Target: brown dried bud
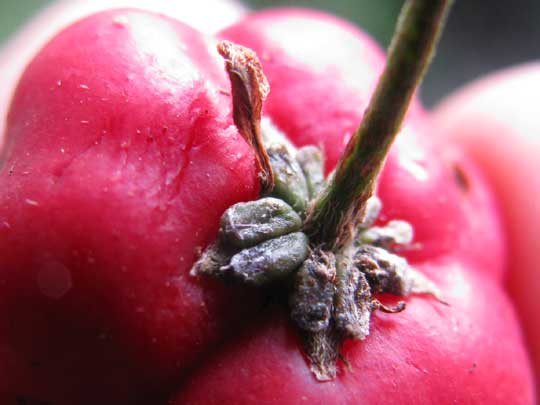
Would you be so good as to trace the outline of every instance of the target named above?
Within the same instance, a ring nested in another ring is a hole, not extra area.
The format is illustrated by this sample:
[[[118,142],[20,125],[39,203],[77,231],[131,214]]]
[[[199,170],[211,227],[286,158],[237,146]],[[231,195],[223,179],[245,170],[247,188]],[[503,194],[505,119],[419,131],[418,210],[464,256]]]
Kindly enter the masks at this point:
[[[338,330],[342,331],[345,337],[361,340],[365,339],[369,334],[369,327],[371,312],[371,291],[365,276],[354,266],[352,260],[348,257],[339,255],[336,264],[337,269],[335,302],[334,315],[335,325]]]
[[[325,252],[317,249],[309,255],[295,275],[295,281],[293,291],[290,300],[291,316],[299,328],[306,331],[317,332],[327,328],[331,319],[334,295],[334,280],[336,272],[336,267],[334,254],[330,252]]]
[[[366,277],[373,293],[389,293],[398,296],[407,296],[413,293],[424,293],[432,295],[442,302],[439,291],[435,285],[421,273],[411,268],[405,259],[397,255],[393,254],[382,248],[367,245],[363,245],[356,252],[354,258],[354,264]]]
[[[195,276],[204,276],[221,277],[223,274],[221,270],[221,267],[227,264],[234,253],[222,244],[220,240],[217,240],[206,248],[198,260],[194,264],[190,272],[190,275]]]
[[[411,243],[413,239],[413,228],[408,222],[399,220],[394,220],[388,222],[384,227],[372,227],[362,232],[359,239],[362,244],[368,244],[384,248],[388,250],[392,249],[397,245],[405,245]]]

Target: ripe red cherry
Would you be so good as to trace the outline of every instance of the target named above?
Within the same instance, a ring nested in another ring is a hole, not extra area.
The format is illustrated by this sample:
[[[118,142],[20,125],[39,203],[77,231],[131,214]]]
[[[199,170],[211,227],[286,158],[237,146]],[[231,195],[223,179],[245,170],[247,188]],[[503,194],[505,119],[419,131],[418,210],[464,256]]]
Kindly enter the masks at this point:
[[[151,1],[141,0],[57,0],[42,10],[0,47],[0,73],[3,83],[0,93],[0,142],[4,131],[5,120],[10,101],[19,79],[27,65],[31,60],[46,43],[63,29],[78,20],[99,11],[123,7],[134,7],[163,14],[186,23],[202,32],[210,34],[214,33],[225,26],[234,22],[246,11],[242,5],[233,0],[199,0],[196,5],[166,0],[155,0]],[[214,10],[209,14],[208,9]]]
[[[210,346],[219,343],[257,304],[246,305],[247,294],[212,283],[201,284],[187,275],[198,249],[213,239],[220,214],[233,203],[254,198],[259,191],[254,157],[232,123],[229,98],[223,92],[229,85],[213,40],[172,19],[141,11],[109,11],[88,18],[63,31],[39,53],[25,72],[11,106],[1,163],[0,231],[2,350],[10,356],[7,379],[2,381],[8,394],[46,400],[55,403],[126,403],[154,391],[162,392],[195,365]]]
[[[4,319],[1,346],[9,373],[2,388],[7,402],[16,396],[58,403],[129,403],[148,398],[154,404],[169,390],[180,390],[172,403],[249,403],[254,401],[292,404],[300,398],[316,403],[393,402],[398,398],[402,403],[494,402],[533,403],[530,371],[513,311],[501,287],[505,255],[496,209],[481,177],[465,159],[429,139],[434,136],[421,108],[416,106],[389,158],[378,190],[385,206],[382,221],[395,218],[406,219],[415,227],[417,248],[406,253],[410,261],[438,284],[450,306],[443,306],[432,298],[420,296],[409,299],[407,310],[398,316],[375,314],[371,336],[363,342],[349,342],[343,350],[353,370],[341,366],[337,380],[324,384],[313,380],[297,338],[281,310],[264,302],[256,293],[190,277],[188,273],[198,250],[214,239],[220,214],[233,203],[258,197],[257,170],[253,155],[232,124],[226,76],[212,40],[173,20],[143,12],[117,11],[97,14],[67,29],[42,50],[25,73],[12,104],[1,158],[0,229],[0,319]],[[380,69],[381,54],[365,36],[341,21],[317,13],[298,11],[279,11],[253,15],[221,35],[254,48],[261,57],[273,88],[266,112],[297,144],[312,142],[323,144],[328,154],[327,170],[331,169],[346,139],[349,122],[358,119]],[[303,46],[294,59],[281,40],[294,37],[296,26],[310,39],[322,26],[336,35],[322,55],[331,59],[320,72],[310,52],[320,52],[319,43]],[[351,84],[353,73],[342,66],[348,53],[351,64],[367,65],[365,85]],[[317,103],[294,105],[294,97],[335,101],[335,108],[329,116]],[[301,131],[308,115],[327,131],[311,135]],[[288,93],[288,77],[306,78],[296,93]],[[287,102],[292,104],[289,120],[279,116]],[[360,55],[374,55],[365,62]]]
[[[486,77],[461,89],[443,101],[435,110],[434,118],[442,136],[457,142],[474,158],[485,174],[496,195],[503,217],[509,250],[508,273],[508,287],[519,313],[536,370],[536,385],[540,387],[540,308],[536,298],[540,293],[539,251],[540,231],[540,183],[536,174],[538,157],[540,153],[540,122],[537,115],[537,106],[540,102],[540,63],[532,63],[499,72]]]
[[[238,339],[227,344],[182,385],[174,404],[195,403],[296,403],[300,400],[312,403],[367,403],[502,403],[506,402],[533,403],[532,379],[512,306],[502,289],[505,250],[494,204],[479,173],[460,153],[450,151],[450,145],[433,142],[437,136],[420,107],[416,105],[409,114],[409,118],[390,155],[380,181],[379,190],[384,206],[383,220],[404,218],[414,226],[418,249],[405,253],[411,262],[437,282],[451,307],[444,307],[423,296],[410,299],[406,310],[398,316],[378,315],[373,322],[373,333],[363,342],[349,342],[344,352],[352,370],[343,365],[336,382],[318,383],[306,367],[299,340],[279,310],[270,313],[269,319],[254,324]],[[327,169],[331,170],[354,126],[354,121],[360,119],[382,64],[381,53],[369,38],[348,24],[327,15],[303,10],[277,10],[252,15],[222,32],[221,36],[254,49],[260,56],[272,90],[266,104],[266,113],[297,145],[322,144],[328,153]],[[506,365],[517,366],[514,355],[519,357],[521,365],[510,371]]]

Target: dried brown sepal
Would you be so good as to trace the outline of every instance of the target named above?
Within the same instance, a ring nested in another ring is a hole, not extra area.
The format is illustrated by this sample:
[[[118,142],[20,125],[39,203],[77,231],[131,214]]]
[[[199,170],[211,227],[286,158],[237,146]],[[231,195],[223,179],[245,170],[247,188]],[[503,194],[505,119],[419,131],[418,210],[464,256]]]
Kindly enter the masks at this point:
[[[355,254],[354,259],[355,266],[366,276],[373,294],[382,293],[387,293],[403,297],[408,296],[412,293],[423,294],[429,294],[433,296],[443,303],[439,289],[434,284],[421,273],[410,267],[406,259],[391,253],[384,249],[376,246],[362,245]]]
[[[368,244],[384,248],[388,250],[392,250],[399,245],[406,245],[411,243],[413,239],[413,228],[408,222],[399,220],[391,220],[383,227],[375,226],[371,227],[361,233],[359,239],[362,244]]]
[[[225,67],[230,79],[233,102],[233,120],[240,133],[256,153],[256,157],[261,170],[261,194],[266,195],[274,188],[273,172],[261,133],[261,123],[263,103],[269,93],[270,89],[268,82],[263,72],[261,64],[255,52],[247,48],[228,41],[220,41],[217,47],[219,53],[225,60]]]
[[[190,276],[206,276],[223,278],[223,272],[219,269],[228,264],[235,252],[225,246],[219,238],[207,247],[203,252],[199,258],[194,264],[190,272]]]
[[[291,317],[299,328],[305,331],[314,332],[319,332],[328,328],[332,315],[334,295],[334,281],[336,274],[336,266],[334,254],[330,252],[325,252],[319,249],[315,249],[304,262],[296,274],[292,293],[290,299],[290,303]]]
[[[359,229],[366,229],[372,226],[378,218],[382,208],[382,202],[378,197],[374,195],[367,200],[366,205],[366,210],[362,219],[359,225]]]
[[[312,333],[308,332],[304,333],[303,338],[304,348],[310,363],[310,368],[315,377],[319,381],[330,381],[336,378],[337,370],[337,361],[340,356],[339,349],[342,345],[343,339],[340,332],[331,326],[319,332]]]
[[[371,303],[371,305],[372,311],[379,310],[383,312],[393,314],[401,312],[406,309],[406,303],[403,301],[399,301],[396,305],[392,307],[385,305],[378,300],[377,299],[373,299]]]
[[[344,255],[338,255],[336,262],[336,292],[334,306],[334,315],[335,327],[343,333],[344,337],[360,340],[365,339],[369,334],[369,328],[371,312],[371,294],[369,285],[364,275],[354,266],[351,258]]]

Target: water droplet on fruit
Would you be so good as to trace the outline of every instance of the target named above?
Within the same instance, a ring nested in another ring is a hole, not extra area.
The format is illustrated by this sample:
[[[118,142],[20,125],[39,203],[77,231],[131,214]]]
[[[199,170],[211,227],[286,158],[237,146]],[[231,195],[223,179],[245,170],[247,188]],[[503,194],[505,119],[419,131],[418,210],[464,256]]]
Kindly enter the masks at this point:
[[[80,88],[84,90],[88,90],[89,88],[89,86],[85,84],[80,84],[79,87]]]
[[[37,274],[37,282],[40,292],[48,298],[59,299],[63,297],[72,287],[72,279],[70,270],[61,263],[54,261],[50,261],[42,265]]]

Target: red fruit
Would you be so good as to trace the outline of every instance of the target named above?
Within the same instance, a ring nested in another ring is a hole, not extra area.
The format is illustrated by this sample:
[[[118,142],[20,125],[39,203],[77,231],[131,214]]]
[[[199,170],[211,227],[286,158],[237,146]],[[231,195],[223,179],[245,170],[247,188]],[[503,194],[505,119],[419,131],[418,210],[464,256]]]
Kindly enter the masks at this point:
[[[537,175],[537,162],[540,155],[540,124],[537,107],[540,103],[540,63],[535,63],[510,69],[491,75],[458,91],[443,102],[434,112],[434,119],[443,136],[457,142],[476,160],[493,188],[502,212],[509,248],[508,287],[519,313],[533,359],[536,375],[537,387],[540,387],[540,306],[536,298],[540,295],[540,258],[539,254],[540,232],[540,182]]]
[[[415,227],[417,247],[404,255],[438,284],[450,307],[424,295],[411,298],[406,311],[397,315],[375,314],[371,335],[363,342],[348,342],[343,352],[353,369],[341,365],[335,382],[318,383],[310,373],[295,332],[280,309],[268,307],[253,293],[188,276],[197,249],[214,239],[220,214],[234,202],[256,198],[259,187],[254,157],[232,124],[228,81],[212,41],[174,21],[142,12],[116,11],[94,15],[63,32],[38,55],[24,75],[10,110],[5,148],[1,156],[0,233],[0,316],[6,356],[17,372],[4,386],[6,401],[17,394],[56,403],[132,403],[146,395],[154,403],[176,383],[180,391],[171,403],[297,403],[302,400],[318,403],[414,403],[533,403],[532,378],[513,311],[501,287],[505,254],[497,211],[481,177],[463,157],[430,140],[434,137],[420,107],[416,105],[389,158],[378,189],[385,206],[382,220],[405,219]],[[327,170],[331,170],[362,111],[382,65],[381,53],[363,34],[345,23],[319,13],[296,10],[255,14],[220,35],[256,49],[273,88],[265,111],[294,142],[323,144],[328,155]],[[326,46],[307,40],[324,31],[328,32]],[[299,30],[304,35],[295,52],[291,45]]]
[[[298,339],[279,311],[268,321],[255,324],[239,340],[230,342],[181,386],[181,392],[172,403],[297,403],[301,400],[311,403],[389,403],[534,403],[531,375],[512,307],[502,288],[505,251],[494,205],[481,177],[465,158],[432,141],[435,136],[417,106],[389,156],[379,186],[386,219],[404,218],[413,225],[418,249],[404,253],[412,263],[436,281],[451,307],[445,307],[426,297],[410,298],[406,311],[398,315],[379,314],[374,320],[372,334],[363,342],[349,342],[343,351],[353,370],[343,366],[335,382],[321,384],[313,378],[302,355]],[[284,10],[254,14],[222,32],[221,36],[254,49],[260,56],[272,89],[267,101],[266,113],[298,144],[321,143],[337,156],[342,152],[353,122],[360,117],[369,96],[362,91],[372,88],[380,68],[378,51],[370,40],[346,23],[316,12]],[[359,71],[367,72],[362,89],[349,85]],[[377,62],[370,72],[363,63],[361,52]],[[298,38],[303,45],[299,52],[294,52],[290,38]],[[297,113],[285,115],[290,103]],[[358,102],[356,113],[351,106],[351,100]],[[330,156],[328,170],[335,163]],[[299,100],[306,100],[302,111]],[[294,85],[287,80],[295,77]]]
[[[46,400],[55,403],[127,403],[152,390],[164,391],[173,377],[177,378],[198,362],[204,350],[220,341],[251,308],[244,305],[245,293],[211,283],[201,284],[187,275],[197,251],[214,237],[221,213],[231,204],[258,196],[257,172],[252,154],[232,123],[229,98],[221,91],[229,86],[213,41],[177,21],[140,11],[112,11],[92,16],[65,30],[42,50],[26,71],[15,95],[8,120],[7,140],[1,156],[0,237],[0,318],[2,322],[2,339],[21,372],[4,387],[12,395]]]
[[[10,101],[18,81],[26,66],[40,49],[58,32],[74,22],[93,13],[104,10],[122,7],[134,7],[160,13],[184,22],[206,33],[213,33],[237,20],[245,11],[244,7],[232,0],[201,0],[194,4],[188,4],[167,0],[155,0],[151,1],[141,0],[59,0],[48,6],[23,27],[5,44],[0,47],[0,75],[3,84],[0,93],[0,142],[3,135],[6,116]],[[208,9],[214,10],[209,14]]]

